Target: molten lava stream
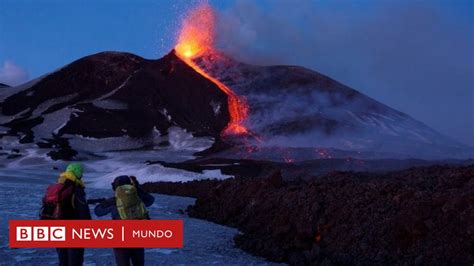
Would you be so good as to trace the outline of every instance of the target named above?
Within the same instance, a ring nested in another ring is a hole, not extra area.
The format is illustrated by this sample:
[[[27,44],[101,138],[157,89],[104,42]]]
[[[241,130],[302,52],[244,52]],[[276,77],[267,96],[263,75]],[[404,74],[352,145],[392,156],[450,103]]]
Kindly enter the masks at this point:
[[[226,94],[228,98],[228,107],[230,118],[230,120],[227,126],[222,133],[224,135],[239,135],[248,134],[248,129],[242,124],[248,116],[248,106],[245,100],[237,95],[228,87],[215,78],[211,76],[207,73],[189,58],[185,57],[184,58],[178,54],[178,56],[192,68],[197,72],[218,86],[218,88]]]
[[[230,117],[230,121],[222,133],[222,135],[241,135],[250,133],[243,123],[248,115],[248,106],[245,100],[234,93],[231,89],[209,74],[195,63],[193,59],[203,54],[207,51],[212,51],[213,47],[214,36],[215,16],[214,11],[208,3],[206,2],[189,11],[183,20],[177,44],[175,48],[176,53],[183,61],[197,72],[218,86],[228,97],[228,108]]]

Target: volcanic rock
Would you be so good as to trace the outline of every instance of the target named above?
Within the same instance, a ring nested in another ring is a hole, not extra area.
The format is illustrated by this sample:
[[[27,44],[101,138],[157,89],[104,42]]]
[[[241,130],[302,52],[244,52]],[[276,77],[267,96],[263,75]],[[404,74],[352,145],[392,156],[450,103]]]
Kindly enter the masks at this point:
[[[263,256],[273,261],[295,264],[355,265],[403,265],[407,264],[448,265],[470,265],[474,259],[474,238],[472,224],[474,217],[474,165],[462,167],[438,166],[416,168],[384,174],[337,172],[320,177],[309,183],[287,184],[276,172],[268,179],[247,179],[241,178],[225,180],[209,189],[208,180],[205,187],[207,193],[196,193],[198,200],[188,210],[190,216],[236,227],[242,232],[234,238],[237,246],[256,255]],[[192,184],[198,190],[200,185]]]
[[[383,173],[391,171],[397,171],[415,167],[439,165],[466,166],[474,164],[474,159],[464,160],[442,160],[398,159],[360,159],[348,157],[342,159],[322,158],[314,160],[310,160],[291,162],[279,162],[272,160],[264,160],[236,159],[239,157],[245,157],[232,149],[237,158],[226,158],[214,157],[217,155],[209,155],[181,162],[151,161],[147,161],[148,164],[159,164],[165,167],[179,169],[203,174],[207,171],[219,171],[224,175],[247,178],[260,178],[267,177],[277,170],[279,171],[282,176],[284,181],[292,183],[302,181],[308,182],[334,171]],[[281,149],[274,149],[268,152],[273,154],[288,153],[288,151]],[[164,193],[161,189],[152,190],[149,192],[160,193]],[[298,150],[302,157],[309,156],[302,151]],[[204,151],[196,154],[206,154],[209,152]],[[152,184],[159,184],[162,182],[156,182]],[[209,149],[216,149],[212,147]]]

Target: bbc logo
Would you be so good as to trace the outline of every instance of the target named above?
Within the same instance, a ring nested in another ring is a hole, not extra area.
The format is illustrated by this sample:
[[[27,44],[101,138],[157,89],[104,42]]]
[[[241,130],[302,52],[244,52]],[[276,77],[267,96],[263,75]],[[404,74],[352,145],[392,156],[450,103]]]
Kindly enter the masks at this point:
[[[9,248],[79,248],[83,247],[98,248],[142,248],[146,247],[155,248],[183,248],[183,233],[184,225],[182,220],[97,220],[93,221],[85,220],[9,220]],[[168,236],[163,236],[160,233],[168,232]]]
[[[26,226],[20,226],[16,228],[16,241],[66,241],[66,228],[61,226],[40,226],[36,227]]]

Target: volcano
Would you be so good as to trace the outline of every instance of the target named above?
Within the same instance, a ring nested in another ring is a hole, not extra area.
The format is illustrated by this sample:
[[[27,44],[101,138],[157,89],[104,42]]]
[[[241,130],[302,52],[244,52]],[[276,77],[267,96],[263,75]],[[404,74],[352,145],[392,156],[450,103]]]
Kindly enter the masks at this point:
[[[74,149],[91,150],[104,150],[145,149],[166,146],[171,142],[169,134],[184,133],[193,137],[203,137],[210,141],[223,140],[237,148],[222,157],[249,157],[245,154],[252,153],[255,159],[273,160],[277,157],[286,161],[341,157],[375,158],[465,158],[474,156],[473,149],[464,146],[442,135],[420,122],[322,74],[299,66],[258,66],[242,63],[218,51],[214,45],[216,17],[210,4],[202,4],[193,9],[184,17],[175,48],[161,59],[150,60],[128,53],[104,52],[82,58],[54,72],[17,87],[0,92],[1,110],[0,123],[3,135],[17,137],[20,143],[35,143],[39,146],[49,148],[56,146],[71,149],[70,141]]]
[[[204,76],[177,55],[174,50],[161,59],[149,60],[128,53],[104,52],[82,58],[54,72],[21,86],[12,88],[2,95],[0,123],[7,130],[2,134],[18,137],[21,143],[36,143],[42,147],[45,140],[61,138],[68,139],[80,138],[90,140],[124,137],[139,143],[143,147],[157,145],[155,136],[166,136],[170,128],[181,128],[197,137],[204,136],[219,140],[233,122],[259,136],[259,146],[300,147],[327,147],[349,151],[405,153],[409,156],[422,157],[427,154],[459,158],[469,154],[469,149],[438,133],[420,122],[330,78],[311,70],[296,66],[257,66],[245,64],[217,52],[208,51],[193,59],[193,63],[209,75]],[[245,100],[248,115],[245,120],[233,121],[231,97]],[[232,94],[223,90],[222,85],[233,89]],[[116,144],[102,148],[109,149],[118,148]]]
[[[215,84],[204,78],[184,63],[172,52],[158,60],[149,60],[127,53],[105,52],[80,59],[38,80],[30,86],[23,86],[12,91],[12,95],[5,98],[2,103],[3,125],[11,129],[10,133],[23,135],[22,142],[38,141],[41,137],[72,135],[78,135],[90,138],[106,138],[126,135],[135,138],[144,138],[154,130],[164,135],[170,126],[178,126],[197,135],[216,136],[225,128],[228,119],[226,95],[217,88]]]

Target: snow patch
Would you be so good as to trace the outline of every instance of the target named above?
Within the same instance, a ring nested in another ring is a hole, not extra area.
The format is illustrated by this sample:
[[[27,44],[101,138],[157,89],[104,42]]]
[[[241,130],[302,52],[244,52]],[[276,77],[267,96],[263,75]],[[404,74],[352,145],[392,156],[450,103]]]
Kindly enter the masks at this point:
[[[67,102],[73,99],[79,95],[78,93],[74,93],[72,94],[63,96],[47,100],[41,103],[33,112],[33,117],[39,116],[43,114],[46,110],[50,108],[51,106]]]
[[[44,138],[51,138],[52,133],[56,133],[68,123],[72,113],[76,110],[75,109],[69,108],[64,108],[57,111],[43,116],[44,122],[34,127],[33,128],[34,136],[36,140]]]
[[[106,99],[111,96],[113,95],[127,84],[130,79],[134,74],[138,72],[138,69],[131,74],[131,75],[126,78],[124,82],[115,89],[104,95],[98,98],[97,101],[100,101]]]
[[[213,109],[214,115],[217,116],[219,115],[221,107],[221,105],[222,104],[211,101],[210,104]]]
[[[169,149],[172,152],[183,151],[191,154],[194,152],[201,151],[212,146],[214,139],[210,137],[194,137],[193,135],[178,127],[172,127],[168,129],[168,134],[163,136],[155,126],[147,137],[137,138],[133,138],[126,135],[118,137],[110,137],[97,139],[79,135],[73,135],[67,134],[63,136],[69,138],[69,142],[72,148],[78,151],[84,151],[88,153],[97,153],[115,151],[127,151],[141,149],[149,149],[151,148],[159,150]],[[164,141],[168,141],[171,146],[166,148],[156,145]],[[121,130],[126,133],[125,129]]]
[[[99,177],[92,181],[89,185],[96,188],[109,188],[111,183],[117,176],[124,175],[135,175],[141,183],[162,181],[171,182],[183,182],[208,178],[217,179],[222,179],[231,178],[231,176],[223,175],[220,170],[215,170],[203,171],[203,174],[196,173],[178,169],[167,168],[157,164],[145,166],[140,164],[122,167],[121,167],[103,176]]]
[[[0,115],[0,124],[5,124],[10,122],[16,119],[21,118],[31,110],[31,108],[28,108],[12,116],[8,116]]]
[[[417,132],[413,131],[411,132],[409,132],[419,140],[426,143],[430,144],[433,143],[426,138]]]
[[[106,100],[94,101],[92,104],[97,107],[100,108],[110,110],[124,110],[128,109],[128,105],[125,103],[116,100],[112,100],[108,99]]]
[[[212,146],[214,139],[210,137],[203,137],[195,138],[192,134],[181,128],[177,127],[169,127],[168,131],[170,146],[177,150],[184,150],[199,151],[203,150]]]
[[[171,122],[172,118],[169,114],[167,109],[165,108],[164,108],[159,112],[165,116],[168,122]]]
[[[100,139],[88,137],[80,135],[73,135],[67,134],[63,136],[69,138],[69,142],[72,148],[78,151],[85,151],[89,153],[104,152],[115,150],[113,151],[127,150],[138,149],[144,147],[149,143],[144,139],[140,139],[132,138],[128,136],[101,138]]]

